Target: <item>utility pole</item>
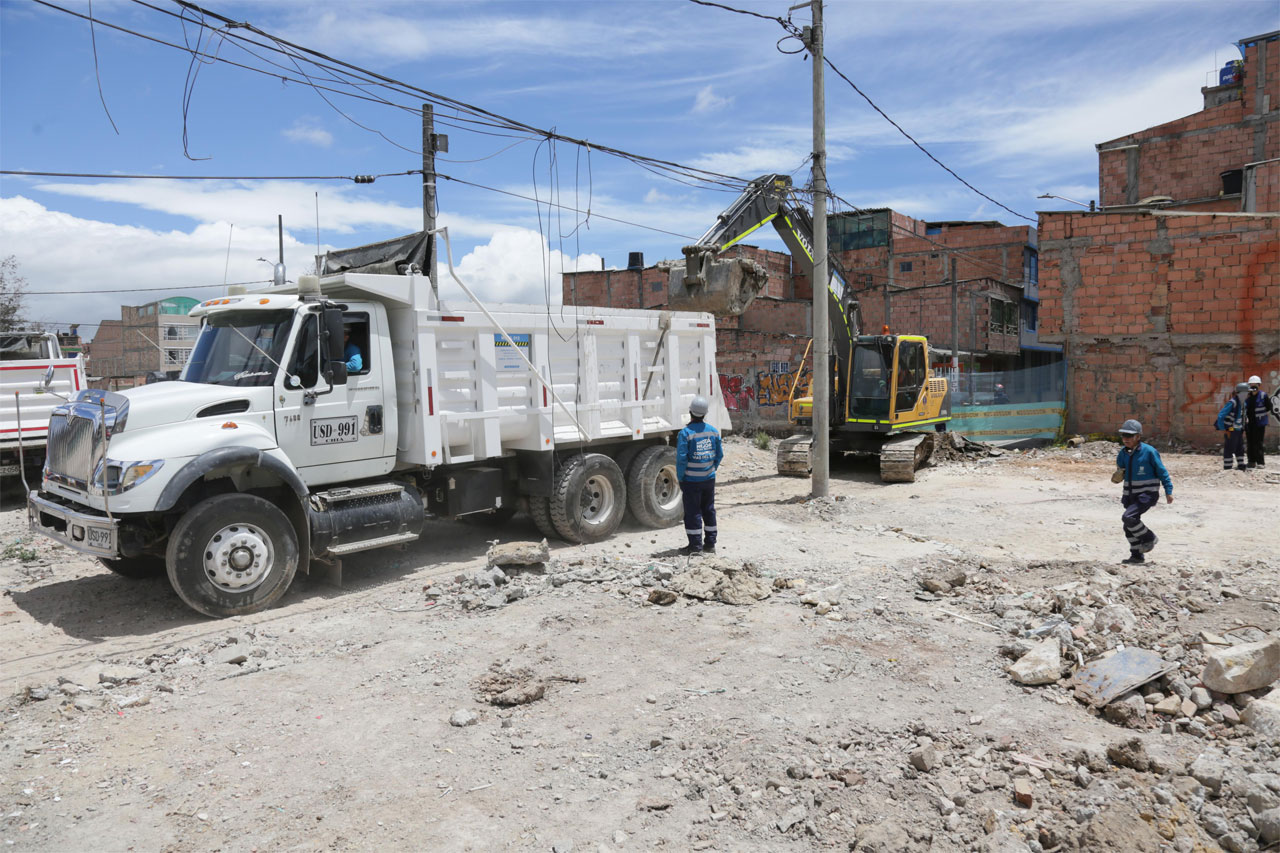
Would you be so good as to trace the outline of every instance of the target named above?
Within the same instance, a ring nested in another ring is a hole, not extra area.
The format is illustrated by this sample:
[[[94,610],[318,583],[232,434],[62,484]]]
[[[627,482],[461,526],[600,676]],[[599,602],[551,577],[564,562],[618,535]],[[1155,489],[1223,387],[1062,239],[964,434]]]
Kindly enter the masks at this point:
[[[824,68],[823,47],[823,0],[810,0],[810,2],[792,7],[792,11],[808,5],[812,14],[812,23],[808,33],[808,46],[813,64],[813,229],[814,271],[812,284],[813,292],[813,333],[814,368],[812,417],[813,437],[812,497],[827,497],[829,490],[830,411],[829,306],[828,239],[826,209],[827,182],[826,175]]]
[[[951,256],[950,261],[951,307],[952,370],[957,382],[959,377],[958,340],[958,292],[957,269],[957,259]]]
[[[427,235],[428,269],[424,271],[428,275],[433,296],[438,307],[439,299],[436,245],[436,238],[432,232],[436,229],[437,203],[437,191],[435,165],[435,154],[438,149],[446,153],[448,149],[447,136],[437,136],[433,129],[433,107],[429,104],[422,104],[423,211],[424,230]]]

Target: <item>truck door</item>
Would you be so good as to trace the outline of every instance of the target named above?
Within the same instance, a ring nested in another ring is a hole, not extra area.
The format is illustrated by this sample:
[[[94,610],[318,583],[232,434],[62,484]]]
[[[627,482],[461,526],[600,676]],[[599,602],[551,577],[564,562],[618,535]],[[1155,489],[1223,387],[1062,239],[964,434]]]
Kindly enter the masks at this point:
[[[355,346],[360,359],[352,359],[346,382],[330,386],[321,367],[321,314],[314,310],[302,316],[284,374],[277,382],[276,430],[278,442],[309,485],[372,477],[388,472],[394,461],[394,446],[387,455],[383,387],[380,377],[391,367],[382,363],[381,354],[373,344],[386,334],[376,327],[378,318],[372,311],[353,309],[344,313],[344,324],[350,331],[349,355]]]

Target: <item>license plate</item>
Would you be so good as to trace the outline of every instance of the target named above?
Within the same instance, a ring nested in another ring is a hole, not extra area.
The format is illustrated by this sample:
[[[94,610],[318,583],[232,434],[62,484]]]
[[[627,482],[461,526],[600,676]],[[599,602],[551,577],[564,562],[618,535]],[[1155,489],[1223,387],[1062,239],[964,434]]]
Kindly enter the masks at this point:
[[[106,528],[86,527],[86,544],[91,547],[106,549],[113,549],[113,533],[111,529]]]
[[[359,439],[358,416],[349,416],[334,418],[318,419],[311,421],[311,446],[353,442]]]
[[[10,465],[0,465],[0,475],[16,475],[20,473],[20,466],[16,464],[12,464]]]

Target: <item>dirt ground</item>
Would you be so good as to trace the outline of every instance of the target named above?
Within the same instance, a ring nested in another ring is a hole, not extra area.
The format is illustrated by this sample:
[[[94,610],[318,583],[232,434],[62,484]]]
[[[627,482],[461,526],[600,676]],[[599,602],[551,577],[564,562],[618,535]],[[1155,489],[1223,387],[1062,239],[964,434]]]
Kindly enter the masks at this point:
[[[717,557],[678,558],[681,528],[653,532],[630,525],[598,546],[554,544],[544,567],[494,573],[485,567],[488,542],[540,539],[523,514],[501,529],[434,521],[414,546],[348,557],[341,589],[302,575],[277,609],[219,622],[187,610],[163,579],[129,581],[28,532],[11,496],[0,518],[0,839],[15,850],[85,850],[780,851],[803,850],[1255,850],[1270,842],[1269,810],[1280,807],[1280,744],[1236,719],[1267,691],[1211,696],[1191,713],[1154,711],[1167,696],[1189,694],[1212,644],[1260,639],[1280,627],[1280,475],[1221,471],[1217,457],[1167,454],[1177,499],[1145,516],[1161,540],[1146,566],[1126,567],[1112,443],[939,462],[910,484],[882,485],[869,463],[837,463],[828,500],[808,500],[809,481],[774,477],[773,452],[732,437],[719,479],[720,547]],[[1126,714],[1093,711],[1072,695],[1070,671],[1122,645],[1156,650],[1174,671],[1129,697]],[[1042,686],[1018,685],[1004,669],[1041,636],[1062,636],[1062,680]],[[734,605],[685,595],[698,568],[744,582],[748,602]]]

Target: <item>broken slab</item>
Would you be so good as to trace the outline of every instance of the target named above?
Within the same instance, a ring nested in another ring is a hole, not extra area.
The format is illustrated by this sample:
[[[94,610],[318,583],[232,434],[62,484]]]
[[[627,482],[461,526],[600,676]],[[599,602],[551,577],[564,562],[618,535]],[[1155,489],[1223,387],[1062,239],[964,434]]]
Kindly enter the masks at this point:
[[[684,595],[695,598],[718,601],[733,605],[747,605],[768,597],[771,593],[770,587],[754,576],[743,566],[738,566],[726,561],[713,558],[674,578],[671,583],[671,588]]]
[[[1208,650],[1206,654],[1207,661],[1200,679],[1206,688],[1222,693],[1234,694],[1252,691],[1269,685],[1280,678],[1280,640],[1269,638],[1264,641]]]
[[[1144,649],[1129,647],[1107,657],[1092,661],[1077,671],[1072,681],[1077,699],[1095,708],[1104,707],[1124,694],[1177,669],[1177,664],[1164,661],[1160,655]]]
[[[1270,699],[1259,699],[1252,702],[1241,712],[1240,720],[1251,728],[1261,737],[1267,740],[1274,745],[1280,744],[1280,702]]]

